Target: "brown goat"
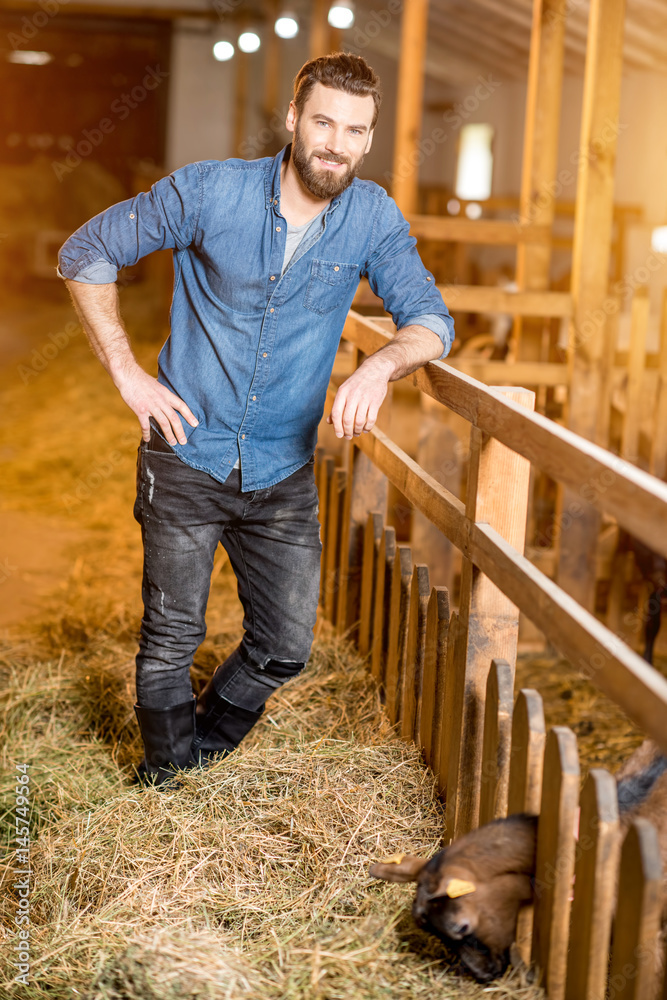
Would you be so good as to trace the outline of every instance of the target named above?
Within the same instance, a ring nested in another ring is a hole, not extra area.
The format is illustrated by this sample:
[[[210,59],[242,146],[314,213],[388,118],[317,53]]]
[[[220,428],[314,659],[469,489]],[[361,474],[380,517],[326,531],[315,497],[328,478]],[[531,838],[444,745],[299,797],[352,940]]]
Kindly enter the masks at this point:
[[[532,900],[538,817],[518,814],[485,825],[467,834],[428,860],[408,855],[399,855],[370,867],[371,876],[393,882],[417,882],[417,891],[413,906],[413,915],[418,925],[437,936],[458,953],[465,967],[481,982],[488,982],[502,973],[509,962],[509,948],[515,937],[519,905]],[[632,820],[638,817],[648,818],[657,827],[664,870],[667,874],[667,759],[653,742],[647,740],[628,759],[617,774],[621,835],[625,835]],[[666,892],[662,921],[667,924],[667,896]]]
[[[375,864],[370,868],[371,876],[393,882],[417,881],[417,891],[413,906],[413,915],[418,925],[434,934],[458,952],[464,964],[479,981],[487,982],[501,974],[507,964],[507,952],[514,938],[519,905],[532,899],[531,877],[535,871],[537,817],[520,814],[501,820],[496,820],[464,836],[428,860],[399,855],[387,862]]]

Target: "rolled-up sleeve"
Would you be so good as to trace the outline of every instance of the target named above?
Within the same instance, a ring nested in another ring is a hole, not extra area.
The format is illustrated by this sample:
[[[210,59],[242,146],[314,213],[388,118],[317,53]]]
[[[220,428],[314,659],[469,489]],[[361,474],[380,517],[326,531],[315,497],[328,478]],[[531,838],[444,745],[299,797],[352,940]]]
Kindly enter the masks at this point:
[[[443,341],[443,351],[438,360],[446,357],[450,350],[454,337],[454,322],[436,286],[434,276],[424,267],[416,247],[416,239],[409,234],[409,225],[394,201],[383,190],[374,229],[372,251],[364,270],[373,292],[382,299],[386,310],[390,313],[398,331],[412,324],[421,325],[433,331]]]
[[[72,234],[59,249],[57,273],[63,279],[78,280],[88,283],[115,283],[119,270],[136,262],[153,251],[167,248],[183,250],[193,242],[199,221],[202,196],[202,174],[199,163],[195,162],[182,167],[153,184],[150,190],[114,205],[92,218]]]

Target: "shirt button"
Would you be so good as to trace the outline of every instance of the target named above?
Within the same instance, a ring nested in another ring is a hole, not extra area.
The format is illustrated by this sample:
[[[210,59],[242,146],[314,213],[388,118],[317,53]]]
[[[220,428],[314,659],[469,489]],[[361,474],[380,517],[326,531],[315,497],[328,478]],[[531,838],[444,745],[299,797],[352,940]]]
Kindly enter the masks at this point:
[[[339,266],[337,265],[335,266],[334,267],[334,271],[339,271]]]
[[[253,401],[257,400],[256,399],[256,395],[253,395],[252,398]]]
[[[267,352],[264,352],[262,356],[265,358],[267,357]]]
[[[135,218],[135,214],[134,213],[130,213],[129,217],[131,218],[129,219],[133,219]]]
[[[270,280],[273,281],[275,280],[275,276],[270,276]]]
[[[242,439],[245,439],[245,434],[243,434],[241,435]]]
[[[432,280],[430,276],[428,276],[427,279],[427,281],[431,281]]]
[[[279,232],[281,231],[281,227],[279,225],[277,228],[276,226],[276,231]]]
[[[270,313],[273,313],[274,312],[274,308],[272,306],[270,309]]]

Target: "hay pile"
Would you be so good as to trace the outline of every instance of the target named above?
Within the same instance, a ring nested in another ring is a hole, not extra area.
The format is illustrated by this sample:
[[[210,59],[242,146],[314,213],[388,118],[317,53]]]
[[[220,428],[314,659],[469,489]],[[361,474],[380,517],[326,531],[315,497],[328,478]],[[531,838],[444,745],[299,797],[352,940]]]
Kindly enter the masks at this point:
[[[132,518],[137,431],[135,421],[79,335],[37,377],[23,384],[15,367],[0,374],[7,414],[0,447],[3,470],[3,516],[8,522],[13,511],[29,511],[37,521],[48,513],[79,529],[82,540],[67,550],[72,572],[44,603],[41,617],[7,632],[0,644],[0,788],[6,809],[12,805],[16,762],[31,762],[32,969],[30,987],[12,985],[13,866],[11,812],[2,813],[3,879],[0,919],[0,996],[140,1000],[200,997],[230,1000],[385,1000],[480,997],[488,993],[465,976],[440,944],[417,930],[410,915],[412,889],[371,880],[366,872],[371,861],[399,850],[427,854],[439,848],[443,817],[431,777],[414,749],[400,742],[384,719],[364,665],[343,641],[321,633],[308,670],[273,697],[263,719],[241,749],[209,771],[189,774],[180,791],[138,790],[130,784],[132,766],[142,755],[134,712],[134,661],[140,616],[141,532]],[[191,672],[197,691],[239,639],[241,617],[233,574],[225,565],[212,584],[208,635]],[[494,997],[535,1000],[542,995],[514,972],[492,987]],[[143,323],[147,307],[138,288],[123,295],[133,330]],[[116,447],[122,452],[111,474],[92,487],[91,471]],[[137,347],[141,361],[152,371],[159,334],[149,342],[145,326]],[[68,508],[63,502],[81,480],[91,487],[85,500]],[[44,338],[63,318],[44,319]]]
[[[576,733],[581,769],[582,785],[592,767],[601,767],[614,773],[646,736],[630,721],[620,708],[587,680],[572,665],[557,654],[522,654],[517,659],[515,688],[536,688],[542,695],[547,728],[558,725],[568,726]],[[667,664],[664,657],[656,657],[656,667],[665,675]]]
[[[101,1000],[196,997],[227,998],[325,998],[476,997],[483,991],[466,977],[451,974],[452,959],[438,943],[415,929],[410,915],[411,889],[377,883],[366,875],[370,861],[400,849],[420,854],[437,850],[443,821],[432,779],[415,750],[396,738],[378,711],[377,696],[363,664],[340,639],[319,639],[308,672],[273,697],[266,715],[242,749],[207,772],[190,772],[179,791],[137,790],[129,785],[131,762],[140,758],[140,744],[127,690],[131,674],[131,638],[123,642],[88,623],[90,655],[81,644],[45,658],[56,636],[52,629],[42,633],[39,658],[24,648],[6,649],[2,657],[3,797],[9,800],[14,762],[31,760],[34,987],[25,996],[70,997],[80,995]],[[496,988],[498,997],[538,997],[538,991],[521,989],[516,972]],[[0,967],[2,989],[10,989],[9,948]],[[11,892],[4,891],[6,934],[11,914]]]

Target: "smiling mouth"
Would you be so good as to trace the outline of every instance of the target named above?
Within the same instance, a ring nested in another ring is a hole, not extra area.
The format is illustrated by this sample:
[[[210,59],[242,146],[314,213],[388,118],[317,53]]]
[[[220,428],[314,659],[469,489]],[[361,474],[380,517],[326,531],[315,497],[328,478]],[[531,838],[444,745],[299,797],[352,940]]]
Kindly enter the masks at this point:
[[[325,168],[330,169],[336,169],[346,165],[344,162],[330,160],[319,156],[315,157],[323,164]]]

